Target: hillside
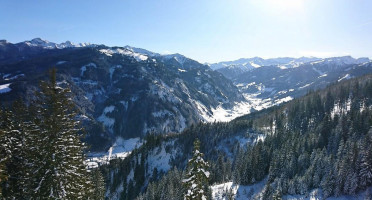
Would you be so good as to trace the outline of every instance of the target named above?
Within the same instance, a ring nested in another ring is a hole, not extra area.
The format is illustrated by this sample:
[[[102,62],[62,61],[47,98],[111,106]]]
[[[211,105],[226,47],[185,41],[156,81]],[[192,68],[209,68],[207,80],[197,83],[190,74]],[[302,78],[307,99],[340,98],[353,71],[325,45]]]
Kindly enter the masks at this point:
[[[312,92],[304,97],[292,101],[281,106],[268,109],[245,116],[228,123],[201,124],[186,129],[182,134],[164,137],[156,136],[148,138],[146,144],[136,150],[126,160],[115,160],[109,165],[102,168],[109,181],[107,195],[111,198],[131,199],[139,193],[144,191],[149,182],[159,180],[155,185],[160,184],[169,186],[157,188],[151,184],[151,192],[145,192],[145,196],[159,192],[165,196],[173,194],[167,192],[171,186],[181,190],[178,175],[184,168],[191,151],[191,144],[195,138],[199,138],[203,144],[201,150],[211,165],[212,176],[210,180],[210,184],[232,181],[236,184],[245,185],[255,184],[267,177],[262,195],[263,199],[269,199],[275,195],[306,195],[314,189],[321,188],[323,197],[346,195],[352,195],[364,190],[371,185],[372,162],[370,157],[372,150],[370,144],[371,140],[372,100],[372,74],[362,77],[338,83],[319,91]],[[167,175],[162,178],[164,173],[177,166]]]
[[[355,59],[348,55],[343,57],[337,57],[313,60],[304,58],[294,59],[295,58],[279,59],[268,59],[267,61],[273,60],[277,62],[281,61],[281,64],[276,63],[265,66],[262,66],[238,73],[235,77],[231,77],[221,70],[228,70],[231,68],[222,68],[216,70],[230,78],[243,94],[253,109],[258,110],[272,106],[305,95],[308,91],[320,89],[325,87],[332,83],[338,82],[343,80],[361,76],[365,74],[372,73],[372,62],[367,58],[361,58]]]
[[[130,47],[109,47],[102,45],[72,45],[57,44],[39,39],[15,44],[2,41],[1,46],[0,71],[1,103],[6,104],[20,97],[28,103],[33,98],[33,94],[40,80],[44,80],[49,69],[56,67],[58,74],[57,78],[59,86],[71,88],[74,95],[74,101],[80,111],[80,118],[88,129],[88,142],[93,145],[93,149],[104,149],[108,147],[105,143],[120,137],[125,138],[142,137],[149,132],[163,133],[180,132],[191,125],[200,121],[212,121],[220,119],[213,110],[217,108],[228,109],[245,100],[233,83],[217,72],[202,64],[178,54],[162,55],[142,49]]]

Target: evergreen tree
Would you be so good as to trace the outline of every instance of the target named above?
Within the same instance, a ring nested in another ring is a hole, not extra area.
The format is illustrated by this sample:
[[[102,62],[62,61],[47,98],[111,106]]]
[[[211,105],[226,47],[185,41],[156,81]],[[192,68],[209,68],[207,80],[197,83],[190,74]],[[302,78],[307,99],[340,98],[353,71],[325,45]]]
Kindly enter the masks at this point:
[[[200,142],[197,138],[194,142],[194,147],[193,154],[192,158],[188,161],[188,167],[186,177],[183,181],[185,185],[186,190],[185,199],[188,200],[202,200],[207,199],[209,191],[208,180],[210,174],[207,170],[209,164],[203,159],[203,155],[200,151]]]
[[[35,158],[35,162],[32,167],[32,173],[36,175],[33,179],[34,188],[32,197],[36,199],[86,199],[92,191],[91,183],[88,172],[84,163],[83,149],[85,148],[83,144],[80,140],[81,129],[78,121],[75,120],[76,114],[70,95],[70,90],[58,87],[56,80],[56,71],[54,68],[50,73],[50,81],[41,83],[41,89],[37,96],[35,123],[39,126],[37,142],[38,144],[37,150],[38,154]]]
[[[7,135],[8,127],[9,123],[6,123],[7,120],[9,115],[8,112],[4,111],[0,109],[0,119],[1,117],[0,124],[0,198],[2,198],[2,192],[3,188],[2,187],[7,179],[7,176],[6,163],[9,159],[11,155],[10,144],[9,145],[10,139],[8,133]]]
[[[92,184],[94,189],[91,199],[94,200],[103,200],[105,197],[105,184],[104,179],[102,174],[98,168],[96,168],[91,171],[92,180]]]
[[[359,176],[360,178],[361,186],[364,187],[372,183],[372,148],[370,147],[372,140],[370,137],[367,137],[364,141],[363,145],[363,149],[361,153],[361,159]]]
[[[276,190],[272,198],[274,200],[282,200],[282,196],[280,191],[278,190]]]
[[[32,144],[32,140],[34,137],[35,131],[37,128],[30,120],[30,116],[28,108],[21,101],[16,101],[12,106],[14,111],[8,111],[6,115],[8,119],[4,121],[7,125],[9,129],[5,131],[9,138],[7,144],[10,150],[10,154],[9,158],[6,163],[7,174],[8,178],[4,185],[3,192],[4,198],[9,199],[25,199],[29,197],[31,192],[31,188],[29,184],[32,176],[30,172],[30,167],[33,163],[33,159],[32,154],[34,145]]]

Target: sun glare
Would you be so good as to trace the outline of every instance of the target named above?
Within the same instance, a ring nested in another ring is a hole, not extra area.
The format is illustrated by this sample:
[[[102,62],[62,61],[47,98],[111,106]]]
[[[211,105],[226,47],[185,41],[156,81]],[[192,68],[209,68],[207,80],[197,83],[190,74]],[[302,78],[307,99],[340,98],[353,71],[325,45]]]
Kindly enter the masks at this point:
[[[264,12],[270,12],[276,14],[288,14],[302,12],[304,8],[304,0],[259,0],[261,1],[256,1],[254,2],[266,11]]]

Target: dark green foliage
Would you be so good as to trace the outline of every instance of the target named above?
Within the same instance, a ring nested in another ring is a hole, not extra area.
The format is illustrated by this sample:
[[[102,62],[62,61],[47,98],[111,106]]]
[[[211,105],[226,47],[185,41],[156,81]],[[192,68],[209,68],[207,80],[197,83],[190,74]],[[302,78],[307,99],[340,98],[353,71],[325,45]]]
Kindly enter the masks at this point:
[[[93,188],[93,192],[91,198],[89,199],[96,200],[101,200],[105,199],[105,182],[102,174],[98,168],[95,168],[97,169],[93,169],[90,173],[91,173],[91,180]]]
[[[84,163],[83,151],[85,147],[80,140],[81,129],[78,121],[75,120],[76,113],[69,95],[69,90],[58,87],[56,81],[55,70],[52,70],[49,82],[42,82],[40,91],[37,95],[37,99],[32,106],[27,106],[20,102],[15,102],[12,109],[2,111],[0,132],[1,140],[5,141],[1,147],[1,155],[5,152],[6,158],[1,160],[1,166],[4,167],[7,179],[1,178],[2,192],[6,199],[86,199],[90,197],[92,192],[92,187],[88,172]]]
[[[145,193],[141,195],[136,199],[141,200],[141,199],[146,200],[166,200],[170,199],[175,200],[183,200],[184,198],[184,188],[182,184],[182,180],[184,176],[183,173],[176,168],[174,168],[174,169],[170,171],[159,181],[150,183]]]
[[[268,135],[262,145],[266,153],[259,157],[270,164],[269,168],[263,171],[264,175],[269,175],[265,194],[267,198],[288,194],[307,194],[311,189],[318,188],[323,189],[324,197],[335,196],[346,194],[353,195],[371,185],[372,166],[371,161],[371,145],[372,119],[371,101],[372,93],[370,89],[372,85],[372,76],[366,76],[361,78],[335,85],[325,90],[317,92],[312,92],[303,98],[291,102],[279,108],[270,114],[254,120],[253,124],[254,128],[266,127],[274,121],[276,125],[275,132]],[[258,154],[249,149],[245,152],[246,158],[238,154],[234,169],[235,181],[242,184],[252,184],[248,182],[243,182],[244,173],[264,168],[262,163],[248,170],[244,168],[245,164],[240,164],[245,161],[250,165],[254,163],[249,157]],[[253,149],[260,147],[259,142]]]
[[[0,109],[0,118],[1,116],[0,125],[0,198],[4,197],[3,196],[2,193],[3,189],[2,187],[4,182],[7,181],[8,175],[6,165],[11,156],[10,144],[9,135],[9,121],[10,114],[8,111],[4,111]]]
[[[34,147],[34,141],[36,138],[36,131],[37,127],[31,120],[29,113],[29,109],[20,101],[13,102],[13,111],[7,110],[4,111],[4,115],[6,119],[4,118],[2,130],[5,134],[5,140],[3,144],[7,146],[7,152],[5,166],[7,180],[3,182],[3,197],[9,199],[23,199],[29,197],[32,192],[30,183],[32,180],[30,176],[32,172],[30,169],[33,164],[35,149],[29,147]]]
[[[214,160],[209,161],[211,167],[210,168],[211,175],[209,181],[211,183],[223,183],[227,181],[227,180],[231,180],[232,174],[232,164],[230,160],[231,159],[227,159],[222,155],[224,154],[219,154],[216,162],[212,161]]]
[[[38,141],[40,145],[38,151],[39,160],[32,166],[35,174],[34,187],[34,193],[32,196],[36,198],[45,197],[74,199],[86,197],[91,191],[90,179],[84,163],[83,151],[84,146],[80,141],[79,133],[82,133],[78,123],[75,119],[76,113],[74,110],[74,106],[69,96],[69,90],[58,87],[56,83],[56,74],[54,69],[51,73],[50,82],[43,82],[41,85],[41,91],[37,94],[38,100],[36,110],[39,114],[36,118],[36,123],[39,127],[38,136]]]

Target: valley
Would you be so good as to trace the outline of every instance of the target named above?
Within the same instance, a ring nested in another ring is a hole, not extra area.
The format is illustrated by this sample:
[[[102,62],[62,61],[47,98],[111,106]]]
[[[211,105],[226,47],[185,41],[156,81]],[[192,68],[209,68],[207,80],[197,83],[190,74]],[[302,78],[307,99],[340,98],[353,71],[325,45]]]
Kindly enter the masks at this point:
[[[96,44],[74,45],[69,42],[58,44],[39,39],[14,44],[2,41],[0,48],[3,56],[0,60],[0,95],[2,104],[7,106],[20,97],[26,104],[34,101],[32,93],[37,92],[38,83],[46,78],[43,74],[54,66],[57,71],[57,87],[70,88],[73,95],[71,99],[77,107],[78,114],[76,119],[82,122],[87,134],[83,140],[90,145],[85,162],[89,169],[100,169],[106,181],[106,197],[110,199],[152,199],[146,195],[167,187],[157,188],[154,184],[164,184],[181,191],[177,177],[183,177],[194,139],[199,138],[202,144],[201,149],[210,165],[212,176],[209,180],[212,199],[240,198],[245,200],[248,196],[263,199],[279,190],[285,200],[307,198],[307,194],[317,196],[343,195],[339,199],[358,192],[362,198],[365,187],[359,189],[336,191],[333,184],[332,191],[325,191],[324,179],[305,184],[303,178],[308,176],[309,170],[317,166],[315,161],[303,163],[301,170],[287,177],[279,176],[286,173],[288,163],[277,169],[282,172],[273,171],[278,162],[306,162],[298,160],[293,161],[294,156],[300,159],[316,159],[308,155],[317,156],[325,162],[335,156],[342,161],[343,157],[337,153],[340,142],[338,129],[346,131],[348,135],[343,137],[345,141],[362,143],[370,132],[367,127],[370,108],[370,74],[372,70],[372,62],[367,58],[356,59],[349,56],[319,59],[315,58],[242,59],[221,64],[203,64],[179,54],[164,55],[135,47],[111,47]],[[277,160],[277,156],[284,155],[281,151],[288,151],[288,145],[296,147],[285,161]],[[346,117],[359,132],[343,129]],[[334,131],[322,135],[313,134],[322,130],[330,126]],[[179,198],[163,190],[168,199]],[[303,188],[294,186],[294,182],[308,185]],[[321,170],[322,177],[332,172]],[[286,189],[279,188],[278,184],[286,184]],[[356,140],[352,140],[349,135],[355,135]],[[357,125],[358,119],[365,120]],[[362,146],[360,151],[365,151],[366,147]],[[296,114],[301,109],[304,114]],[[290,140],[296,144],[286,144]],[[328,162],[331,168],[336,167]],[[305,145],[306,149],[298,148]]]

